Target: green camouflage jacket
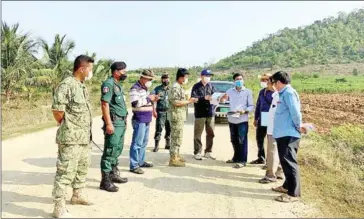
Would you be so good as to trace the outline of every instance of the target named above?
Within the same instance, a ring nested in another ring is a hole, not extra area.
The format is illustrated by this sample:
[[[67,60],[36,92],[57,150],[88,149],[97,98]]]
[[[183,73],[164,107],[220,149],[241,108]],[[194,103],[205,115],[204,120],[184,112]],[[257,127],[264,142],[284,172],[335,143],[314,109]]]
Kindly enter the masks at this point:
[[[60,126],[57,131],[56,140],[56,144],[88,144],[90,143],[92,120],[91,109],[88,92],[86,87],[84,83],[78,81],[72,76],[63,80],[59,85],[55,91],[53,97],[52,111],[64,111],[64,118]]]

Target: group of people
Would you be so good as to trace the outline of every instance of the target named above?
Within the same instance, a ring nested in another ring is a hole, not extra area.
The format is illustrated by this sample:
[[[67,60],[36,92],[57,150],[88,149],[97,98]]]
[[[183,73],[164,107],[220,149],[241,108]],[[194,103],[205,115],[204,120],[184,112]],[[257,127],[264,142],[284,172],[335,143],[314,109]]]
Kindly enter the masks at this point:
[[[137,174],[144,174],[144,168],[150,168],[154,165],[146,160],[146,149],[149,139],[149,133],[152,117],[156,117],[156,126],[154,138],[155,142],[154,152],[158,152],[162,132],[165,127],[165,148],[170,151],[169,167],[184,167],[186,161],[179,153],[182,143],[184,122],[186,121],[187,109],[188,104],[194,104],[194,159],[198,160],[207,159],[216,159],[212,152],[214,133],[214,113],[216,105],[212,104],[213,95],[217,92],[214,86],[209,82],[213,75],[211,71],[206,69],[201,72],[201,80],[193,86],[189,99],[181,85],[188,83],[189,71],[183,67],[178,69],[175,82],[170,86],[168,74],[162,74],[161,79],[161,84],[153,90],[149,91],[155,76],[152,70],[143,70],[138,81],[133,85],[128,92],[124,92],[121,82],[127,79],[126,63],[122,62],[115,62],[110,66],[111,76],[101,84],[101,103],[104,137],[104,148],[100,163],[101,175],[100,189],[110,192],[115,192],[119,190],[115,183],[126,183],[129,179],[121,177],[118,167],[118,159],[123,150],[128,114],[127,105],[125,101],[125,93],[129,94],[133,114],[131,120],[133,132],[130,150],[130,172]],[[290,85],[290,76],[284,72],[278,72],[273,75],[264,74],[261,79],[263,89],[260,91],[256,107],[254,106],[252,91],[244,86],[243,74],[237,73],[233,75],[235,86],[219,96],[218,101],[223,102],[229,101],[230,110],[228,117],[231,141],[234,151],[233,158],[226,163],[233,163],[236,168],[245,167],[248,153],[247,142],[249,113],[255,112],[255,119],[254,124],[257,128],[258,159],[251,163],[256,164],[266,164],[266,176],[258,182],[265,183],[274,182],[282,177],[282,170],[285,177],[284,185],[272,190],[285,194],[278,197],[277,201],[290,202],[296,200],[300,195],[299,173],[296,156],[301,133],[306,131],[302,126],[301,120],[299,97],[297,93]],[[56,137],[58,148],[57,168],[53,191],[54,207],[53,216],[59,218],[70,216],[65,204],[67,186],[72,184],[73,192],[70,204],[93,205],[82,194],[90,162],[92,134],[92,118],[88,92],[84,82],[91,79],[94,60],[90,56],[80,55],[74,61],[73,75],[63,80],[54,91],[52,109],[54,117],[59,125]],[[202,157],[202,147],[201,136],[205,127],[206,133],[206,147]],[[264,139],[267,135],[268,141],[267,159],[264,150]]]

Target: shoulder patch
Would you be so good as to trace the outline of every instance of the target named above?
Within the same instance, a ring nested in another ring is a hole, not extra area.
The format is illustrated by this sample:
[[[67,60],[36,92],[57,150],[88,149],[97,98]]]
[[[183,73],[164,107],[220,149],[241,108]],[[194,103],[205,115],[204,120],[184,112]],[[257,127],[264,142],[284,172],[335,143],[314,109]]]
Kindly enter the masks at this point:
[[[106,86],[102,88],[104,89],[103,90],[102,89],[103,93],[107,93],[111,90],[108,89],[110,88]]]

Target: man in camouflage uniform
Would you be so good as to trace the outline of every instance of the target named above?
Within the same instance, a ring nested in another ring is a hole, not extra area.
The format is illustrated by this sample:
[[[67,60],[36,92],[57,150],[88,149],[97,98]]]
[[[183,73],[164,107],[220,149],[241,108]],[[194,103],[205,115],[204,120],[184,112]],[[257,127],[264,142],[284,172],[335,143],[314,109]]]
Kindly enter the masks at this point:
[[[166,142],[165,149],[170,149],[170,135],[171,133],[170,122],[167,115],[169,106],[168,99],[168,92],[169,88],[168,86],[169,82],[169,78],[168,74],[163,74],[161,78],[162,82],[162,84],[156,87],[151,94],[154,94],[159,96],[160,98],[157,103],[157,107],[153,103],[153,116],[156,117],[156,129],[154,138],[155,140],[155,147],[153,151],[156,152],[159,150],[159,144],[162,132],[164,127],[166,128],[165,133],[165,138]]]
[[[52,108],[54,117],[59,125],[56,137],[56,142],[58,145],[57,169],[54,182],[54,186],[52,194],[55,204],[53,214],[55,218],[67,218],[72,217],[68,212],[65,205],[67,186],[72,184],[73,190],[73,195],[71,199],[71,204],[91,205],[91,203],[81,196],[81,189],[84,188],[90,162],[91,150],[91,134],[92,118],[89,100],[88,92],[84,82],[92,77],[93,59],[84,55],[76,57],[74,64],[73,76],[68,77],[62,81],[54,92]]]
[[[196,98],[191,98],[188,100],[186,100],[185,92],[181,85],[188,83],[188,78],[189,72],[183,68],[179,68],[177,72],[176,81],[173,85],[168,94],[169,98],[170,107],[169,114],[171,125],[171,138],[170,157],[169,166],[176,167],[185,167],[185,159],[180,156],[179,151],[181,144],[182,146],[183,131],[184,123],[186,120],[186,111],[188,104],[197,102],[199,100]]]
[[[121,154],[123,149],[125,132],[126,131],[127,109],[125,102],[123,89],[120,84],[120,81],[124,81],[127,77],[126,72],[126,64],[123,62],[114,62],[110,67],[112,75],[111,77],[104,81],[101,87],[101,106],[104,124],[103,128],[105,137],[103,154],[101,160],[101,169],[102,179],[100,185],[100,189],[110,192],[117,192],[119,188],[113,184],[116,183],[126,183],[128,178],[121,178],[119,174],[118,165],[118,158]]]

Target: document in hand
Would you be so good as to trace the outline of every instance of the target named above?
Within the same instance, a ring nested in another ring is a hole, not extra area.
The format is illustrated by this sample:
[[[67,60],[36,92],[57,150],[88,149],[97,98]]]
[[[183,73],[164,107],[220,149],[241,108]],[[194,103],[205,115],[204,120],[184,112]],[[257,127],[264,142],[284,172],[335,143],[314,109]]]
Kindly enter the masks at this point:
[[[266,127],[268,126],[268,122],[269,116],[268,112],[261,112],[261,125],[262,127]]]
[[[221,93],[217,92],[213,94],[210,101],[210,104],[214,105],[218,105],[220,101],[221,96],[222,98],[223,93]]]

